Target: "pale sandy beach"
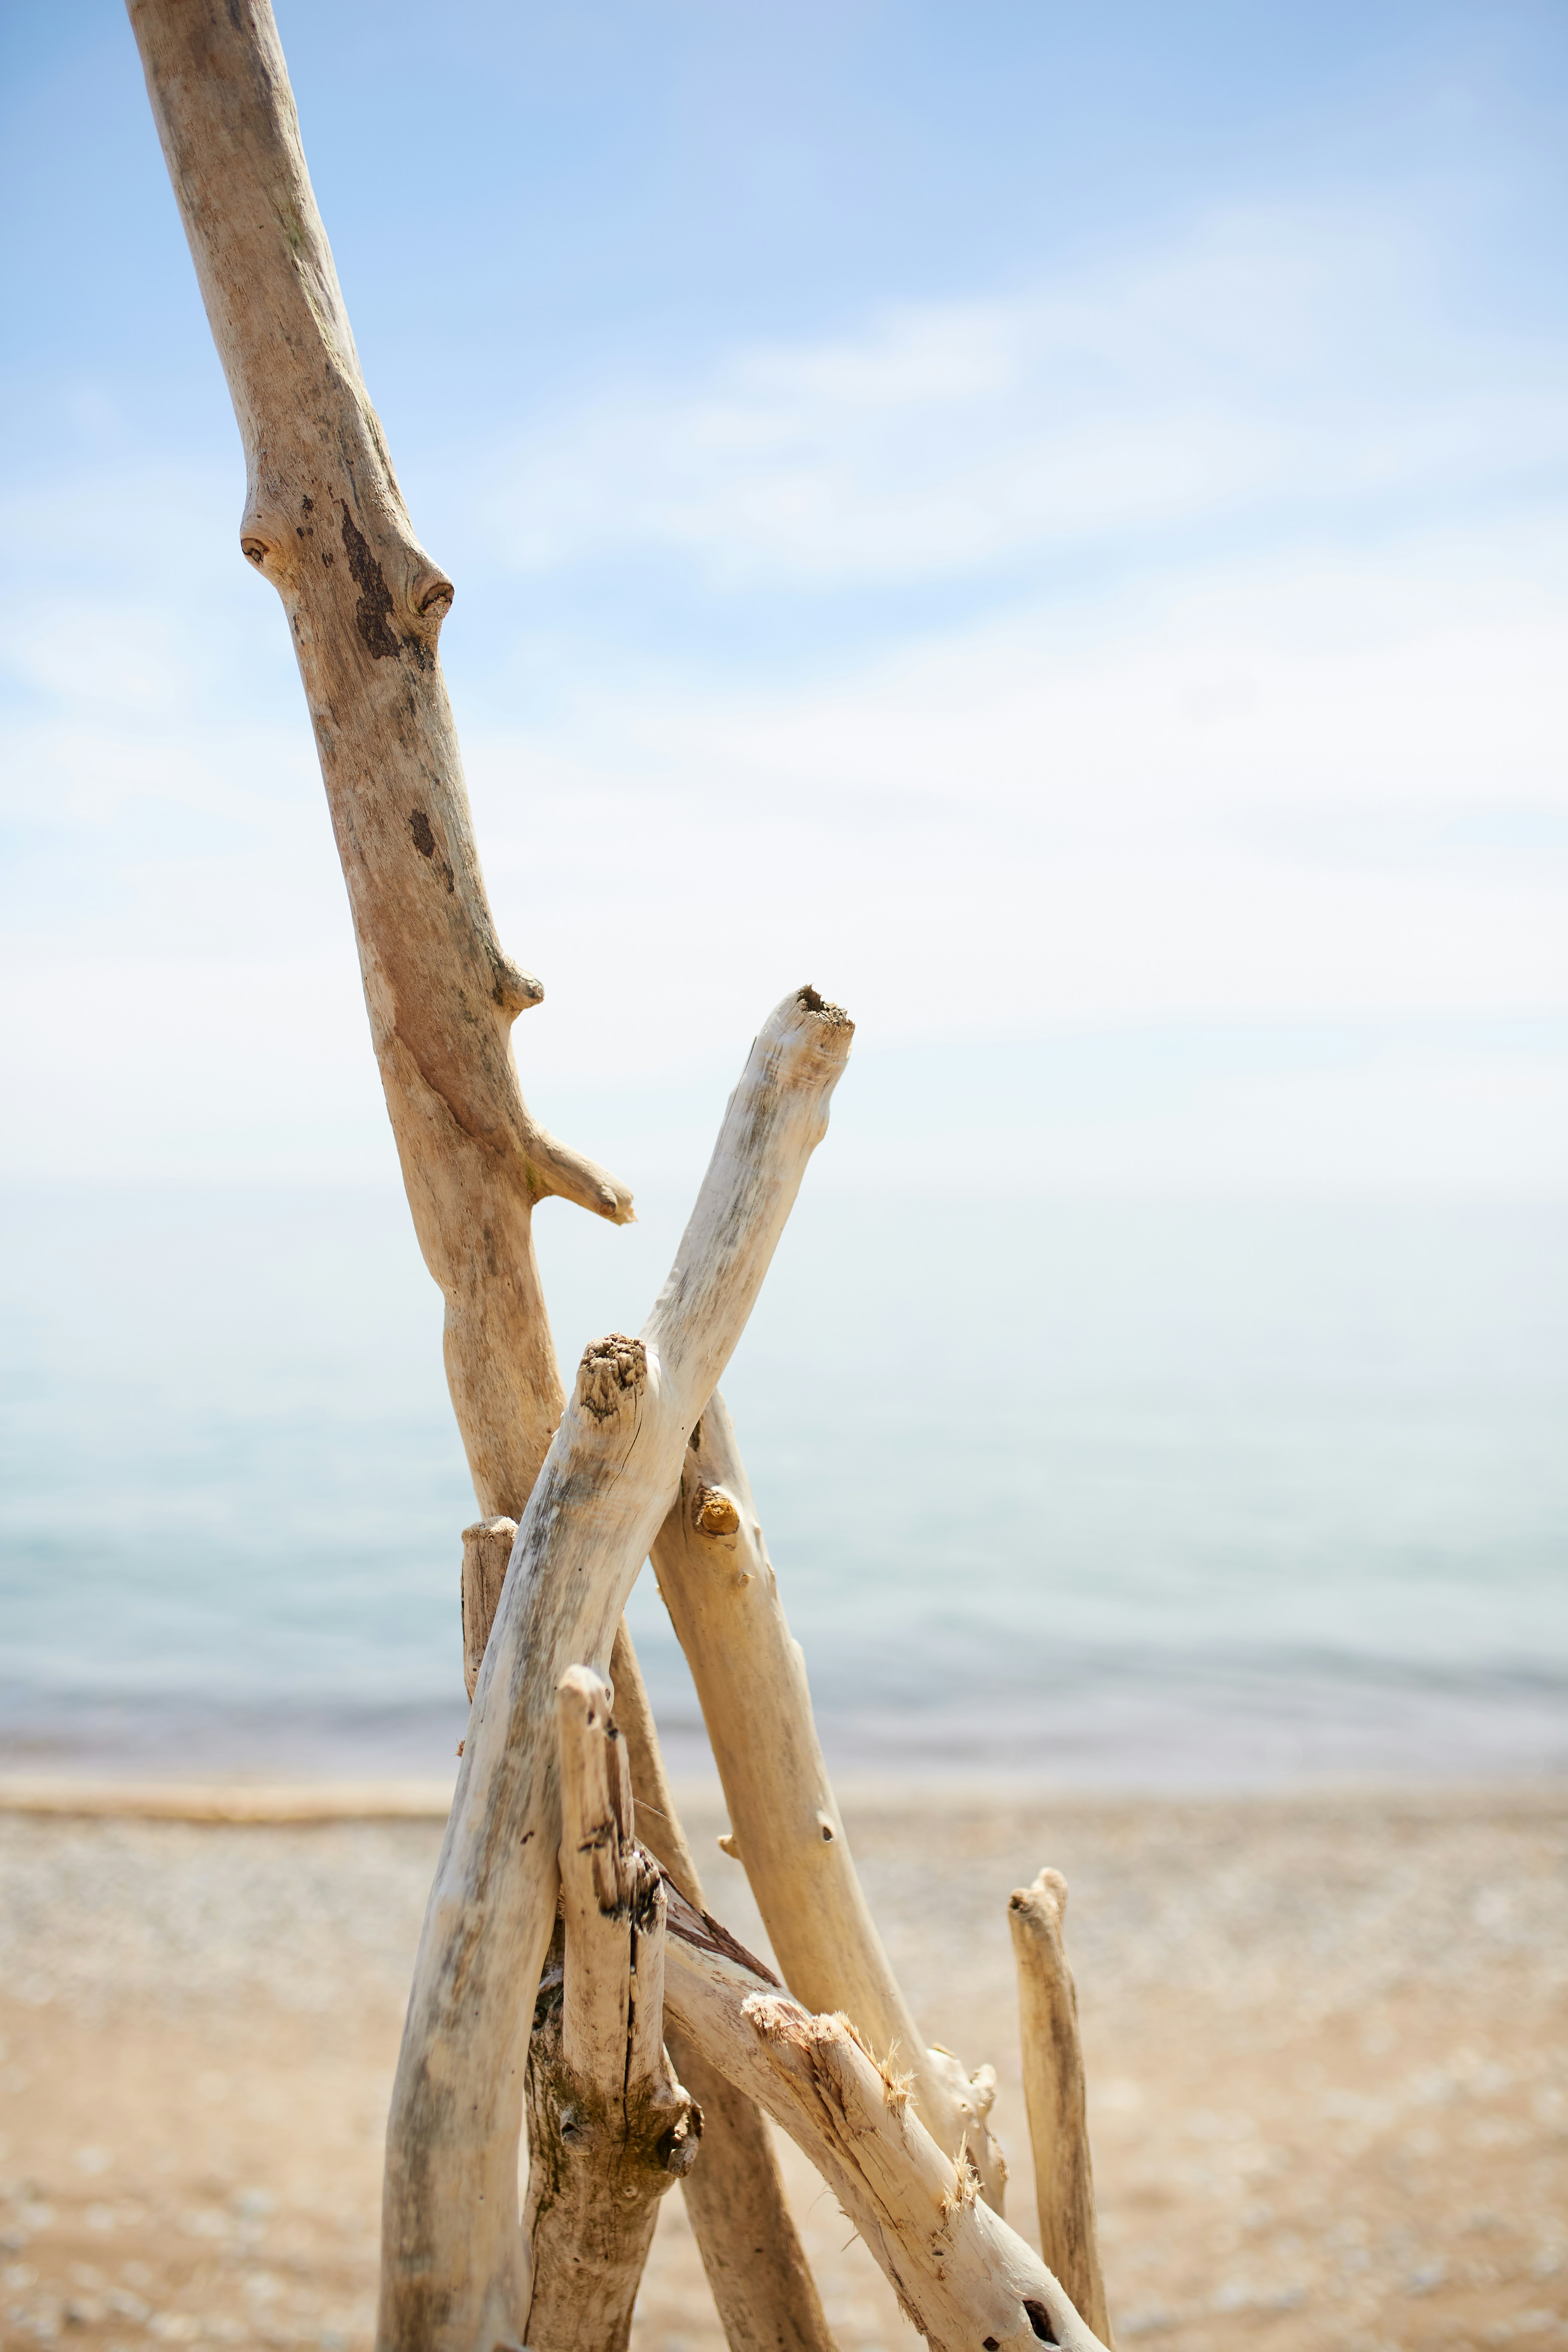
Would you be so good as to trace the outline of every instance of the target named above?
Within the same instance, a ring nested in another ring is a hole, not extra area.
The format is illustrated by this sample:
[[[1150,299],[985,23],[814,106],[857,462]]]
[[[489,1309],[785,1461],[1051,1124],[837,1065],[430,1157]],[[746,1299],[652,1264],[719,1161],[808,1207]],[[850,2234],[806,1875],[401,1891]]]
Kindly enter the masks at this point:
[[[1034,2234],[1005,1906],[1009,1890],[1048,1859],[1068,1873],[1110,2291],[1119,2337],[1179,2352],[1261,2343],[1276,2352],[1568,2341],[1568,1788],[1519,1791],[1311,1794],[1267,1801],[861,1800],[847,1805],[858,1857],[890,1949],[931,2036],[998,2065],[1014,2223]],[[363,2347],[372,2325],[381,2134],[408,1968],[440,1829],[427,1819],[246,1825],[0,1814],[4,2342]],[[788,2176],[842,2352],[912,2343],[876,2272],[808,2168],[787,2149]],[[665,2205],[633,2339],[646,2352],[705,2352],[721,2342],[677,2191]],[[712,1799],[688,1802],[714,1910],[760,1943],[742,1873],[712,1845],[723,1819]]]

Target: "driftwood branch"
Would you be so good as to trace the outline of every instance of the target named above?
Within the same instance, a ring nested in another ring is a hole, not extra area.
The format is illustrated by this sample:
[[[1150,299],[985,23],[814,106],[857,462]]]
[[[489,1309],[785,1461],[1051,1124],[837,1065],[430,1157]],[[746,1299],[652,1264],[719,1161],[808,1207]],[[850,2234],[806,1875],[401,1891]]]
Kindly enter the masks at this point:
[[[1014,1891],[1007,1907],[1017,1972],[1025,2095],[1035,2169],[1042,2253],[1090,2325],[1109,2344],[1110,2330],[1100,2254],[1086,2108],[1086,2087],[1074,1984],[1062,1934],[1068,1888],[1060,1874],[1044,1868],[1030,1887]]]
[[[667,2011],[666,2044],[682,2082],[702,2109],[701,2158],[681,2183],[687,2209],[731,2352],[833,2352],[832,2337],[788,2208],[769,2131],[754,2103],[715,2067],[696,2038],[683,2032]],[[667,1778],[631,1637],[623,1620],[611,1655],[616,1721],[625,1738],[633,1783],[638,1841],[652,1853],[680,1896],[699,1913],[704,1908],[701,1885]]]
[[[564,1402],[531,1243],[531,1211],[540,1197],[558,1193],[616,1223],[631,1217],[630,1193],[592,1161],[554,1139],[527,1111],[510,1049],[510,1024],[544,992],[502,951],[484,887],[455,727],[437,650],[454,586],[416,538],[364,383],[327,237],[311,191],[287,71],[268,0],[129,0],[152,106],[244,446],[247,488],[239,540],[246,558],[280,593],[306,693],[351,908],[374,1048],[421,1249],[446,1300],[445,1355],[449,1385],[481,1510],[520,1516]]]
[[[427,1908],[389,2118],[384,2211],[380,2342],[390,2352],[431,2346],[479,2352],[517,2338],[523,2293],[515,2179],[528,2033],[554,1915],[560,1822],[554,1731],[554,1687],[569,1664],[605,1669],[624,1601],[678,1486],[686,1443],[749,1316],[847,1055],[853,1024],[808,989],[784,999],[755,1040],[672,1269],[639,1339],[614,1337],[585,1350],[573,1394],[522,1518],[478,1683],[454,1805]]]
[[[937,2352],[1032,2352],[1042,2342],[1072,2352],[1104,2352],[1100,2342],[1040,2257],[978,2196],[973,2172],[941,2148],[914,2112],[907,2078],[874,2060],[847,2019],[810,2014],[710,1917],[694,1910],[673,1888],[669,1893],[666,1965],[666,2008],[721,2069],[796,2141],[820,2171],[892,2285],[905,2316]]]
[[[611,1727],[609,1691],[595,1673],[573,1666],[561,1680],[558,1706],[562,1833],[559,1853],[563,1911],[559,1969],[547,1969],[536,2009],[526,2068],[531,2158],[523,2228],[531,2276],[522,2338],[536,2352],[623,2352],[660,2198],[697,2158],[702,2116],[672,2073],[662,2042],[666,1901],[658,1869],[633,1843],[631,1791],[624,1743]]]
[[[995,2074],[988,2065],[970,2075],[950,2053],[927,2047],[895,1978],[859,1882],[817,1738],[802,1651],[791,1636],[729,1412],[716,1392],[702,1416],[683,1467],[681,1487],[653,1548],[654,1571],[692,1674],[731,1816],[730,1851],[742,1861],[786,1981],[795,1996],[814,2011],[847,2013],[866,2042],[910,2076],[912,2096],[927,2126],[950,2154],[964,2148],[989,2203],[1001,2210],[1006,2167],[986,2120],[994,2095]]]

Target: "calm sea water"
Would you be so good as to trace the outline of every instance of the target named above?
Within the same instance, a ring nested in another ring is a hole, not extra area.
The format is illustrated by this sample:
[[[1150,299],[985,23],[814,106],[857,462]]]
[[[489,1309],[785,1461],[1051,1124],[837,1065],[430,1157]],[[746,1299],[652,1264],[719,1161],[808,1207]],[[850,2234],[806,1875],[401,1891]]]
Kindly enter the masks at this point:
[[[1531,1773],[1568,1769],[1568,1209],[1109,1206],[815,1199],[807,1192],[726,1384],[832,1759],[845,1771],[1230,1787],[1313,1775]],[[10,1192],[0,1240],[4,1473],[0,1591],[0,1762],[15,1769],[443,1771],[464,1726],[457,1601],[458,1532],[473,1507],[439,1370],[439,1301],[416,1255],[401,1198],[385,1192]],[[538,1224],[563,1357],[600,1329],[637,1328],[668,1263],[683,1209],[671,1198],[622,1234],[551,1202]],[[700,1769],[701,1725],[677,1648],[646,1576],[631,1615],[677,1768]]]

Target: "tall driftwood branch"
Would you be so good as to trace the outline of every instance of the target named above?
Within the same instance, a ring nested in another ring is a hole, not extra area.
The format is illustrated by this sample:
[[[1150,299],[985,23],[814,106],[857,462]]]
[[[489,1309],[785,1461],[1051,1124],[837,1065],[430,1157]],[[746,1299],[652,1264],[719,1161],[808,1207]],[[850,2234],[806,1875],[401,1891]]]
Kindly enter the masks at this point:
[[[1042,2342],[1072,2352],[1103,2352],[1103,2347],[1042,2259],[978,2196],[973,2171],[940,2148],[912,2108],[907,2077],[875,2061],[847,2018],[810,2014],[710,1917],[694,1910],[672,1887],[668,1898],[665,1990],[667,2012],[698,2041],[714,2062],[794,2138],[821,2172],[892,2285],[905,2316],[937,2352],[1033,2352]]]
[[[803,1653],[791,1636],[731,1417],[716,1392],[702,1417],[683,1468],[681,1488],[653,1548],[654,1570],[692,1674],[730,1813],[732,1852],[742,1863],[786,1981],[795,1996],[813,2011],[846,2012],[868,2043],[910,2074],[913,2097],[928,2129],[951,2154],[964,2147],[989,2203],[1001,2211],[1006,2167],[987,2123],[996,2079],[989,2065],[970,2075],[952,2053],[927,2047],[893,1973],[860,1885],[816,1734]]]
[[[574,1665],[558,1688],[562,1910],[560,1972],[546,1970],[526,2062],[531,2158],[523,2223],[531,2279],[521,2336],[532,2352],[624,2352],[659,2200],[698,2157],[701,2114],[674,2076],[665,2053],[663,1988],[666,1900],[658,1868],[633,1842],[633,1801],[624,1742],[611,1726],[609,1690],[593,1671]]]
[[[1017,1972],[1025,2095],[1034,2162],[1042,2253],[1097,2333],[1109,2343],[1110,2331],[1100,2253],[1086,2107],[1086,2089],[1075,1988],[1062,1934],[1068,1888],[1062,1875],[1044,1868],[1031,1886],[1012,1893],[1008,1914]]]
[[[446,1298],[445,1357],[454,1406],[490,1542],[464,1549],[479,1593],[464,1641],[469,1695],[506,1563],[492,1537],[499,1515],[521,1517],[565,1403],[531,1244],[532,1203],[553,1191],[622,1223],[632,1213],[626,1190],[533,1122],[519,1090],[509,1036],[511,1020],[543,992],[500,951],[482,883],[454,727],[437,655],[437,632],[454,592],[416,540],[364,384],[328,242],[310,191],[288,75],[269,6],[217,0],[132,0],[131,15],[172,180],[240,428],[248,476],[241,548],[282,595],[308,698],[350,898],[375,1050],[422,1251]],[[777,2169],[737,2144],[732,2159],[773,2220]],[[753,2263],[758,2305],[777,2286],[767,2263]]]
[[[543,991],[501,950],[485,891],[437,641],[454,588],[416,538],[363,377],[333,261],[309,180],[287,69],[268,0],[128,0],[154,115],[244,446],[248,485],[239,538],[246,557],[280,593],[300,669],[349,897],[374,1048],[422,1252],[445,1297],[447,1372],[481,1510],[520,1516],[564,1402],[534,1256],[530,1213],[541,1196],[558,1193],[616,1223],[631,1217],[630,1194],[615,1179],[540,1128],[524,1105],[510,1046],[510,1024]]]
[[[718,2070],[695,2037],[683,2032],[666,2010],[666,2044],[681,2081],[702,2108],[702,2155],[682,2183],[684,2200],[731,2352],[834,2352],[833,2339],[788,2207],[768,2128],[753,2102]],[[701,1885],[667,1778],[631,1637],[624,1621],[616,1634],[611,1664],[616,1721],[625,1738],[634,1789],[637,1833],[684,1900],[700,1913],[704,1907]]]
[[[572,1397],[521,1522],[494,1627],[481,1665],[454,1804],[425,1920],[388,2126],[379,2339],[385,2352],[482,2352],[517,2338],[523,2294],[516,2179],[527,2039],[554,1913],[560,1824],[553,1717],[555,1683],[571,1663],[605,1669],[624,1601],[678,1486],[687,1441],[749,1316],[847,1057],[853,1024],[808,989],[788,996],[763,1024],[734,1094],[676,1261],[637,1341],[614,1337],[585,1350]]]

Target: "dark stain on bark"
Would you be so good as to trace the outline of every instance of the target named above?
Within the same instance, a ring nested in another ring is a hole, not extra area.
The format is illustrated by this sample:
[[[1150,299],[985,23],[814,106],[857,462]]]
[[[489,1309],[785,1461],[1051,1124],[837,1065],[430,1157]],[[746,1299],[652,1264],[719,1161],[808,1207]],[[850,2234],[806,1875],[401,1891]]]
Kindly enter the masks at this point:
[[[380,564],[363,534],[357,530],[345,503],[341,502],[342,543],[355,582],[361,592],[355,613],[355,624],[362,639],[374,658],[398,657],[402,643],[389,624],[394,604]]]
[[[409,822],[411,835],[416,846],[426,859],[433,859],[437,845],[427,814],[422,808],[412,812]],[[443,857],[439,863],[448,894],[455,892],[455,876],[450,863]]]

